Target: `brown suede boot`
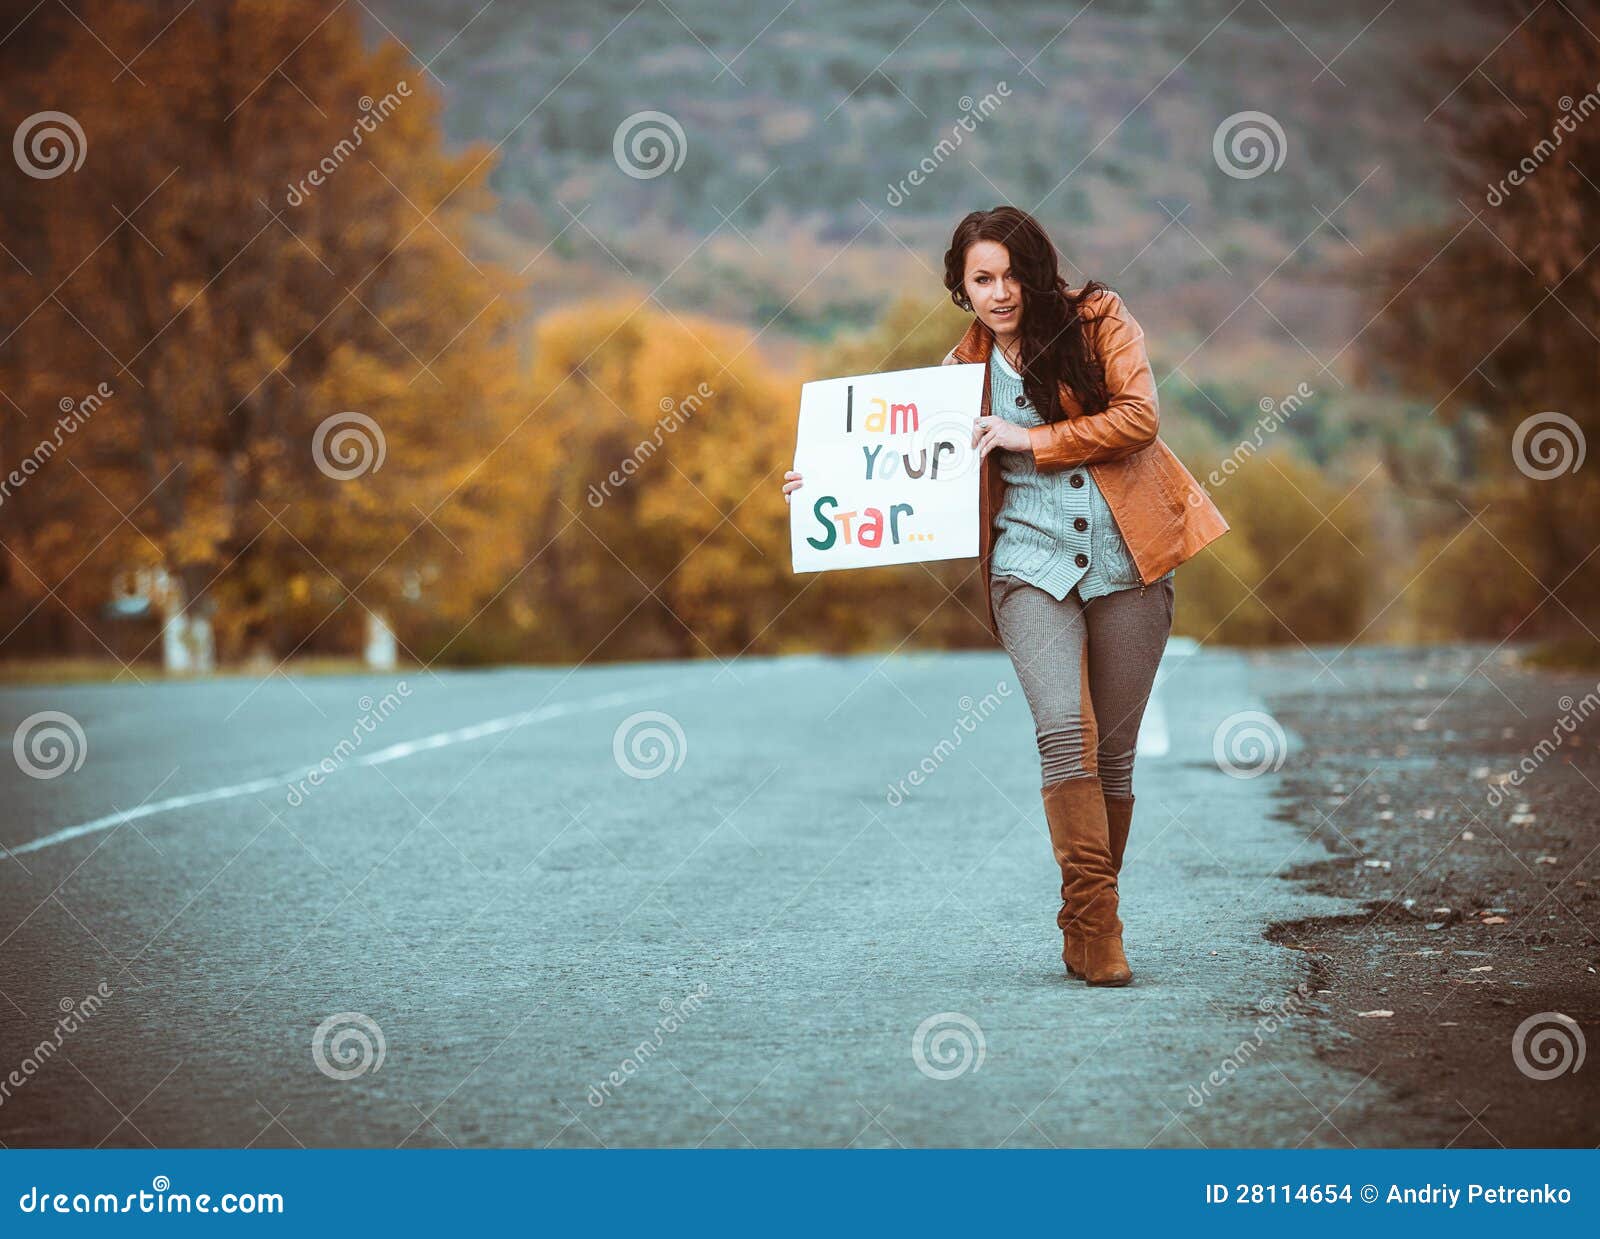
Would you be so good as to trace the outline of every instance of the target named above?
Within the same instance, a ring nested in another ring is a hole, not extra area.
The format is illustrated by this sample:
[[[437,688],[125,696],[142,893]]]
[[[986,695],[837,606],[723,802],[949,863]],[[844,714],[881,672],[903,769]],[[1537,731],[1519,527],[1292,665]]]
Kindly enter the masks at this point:
[[[1120,875],[1130,827],[1135,797],[1116,797],[1108,795],[1104,797],[1107,814],[1109,845],[1114,870]]]
[[[1041,793],[1056,859],[1062,875],[1062,907],[1057,919],[1063,934],[1063,961],[1068,972],[1094,985],[1119,986],[1128,984],[1132,976],[1122,947],[1115,871],[1111,850],[1107,810],[1098,776],[1057,781],[1043,788]]]
[[[1113,868],[1119,880],[1130,828],[1134,797],[1118,797],[1105,794],[1104,799],[1107,814],[1108,842]],[[1079,976],[1070,963],[1066,966],[1069,974],[1075,977]],[[1118,895],[1120,907],[1120,887],[1118,883]]]
[[[1116,797],[1105,794],[1104,799],[1107,815],[1109,849],[1111,854],[1113,868],[1119,879],[1129,833],[1134,801],[1134,797]],[[1064,911],[1059,920],[1066,921],[1072,918],[1064,905]],[[1067,970],[1073,976],[1078,976],[1069,963]],[[1120,885],[1118,893],[1120,899]]]

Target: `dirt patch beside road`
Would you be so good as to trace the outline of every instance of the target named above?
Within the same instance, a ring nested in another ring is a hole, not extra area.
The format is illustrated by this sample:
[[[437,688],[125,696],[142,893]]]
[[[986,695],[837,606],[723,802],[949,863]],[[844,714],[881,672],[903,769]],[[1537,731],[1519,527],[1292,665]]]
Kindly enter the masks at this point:
[[[1303,743],[1275,776],[1284,814],[1305,838],[1283,867],[1285,877],[1362,905],[1361,913],[1274,924],[1268,939],[1305,954],[1308,979],[1328,1013],[1310,1024],[1319,1055],[1388,1090],[1450,1146],[1593,1146],[1600,1141],[1600,1064],[1587,1058],[1600,1044],[1600,694],[1594,677],[1529,668],[1511,651],[1472,647],[1434,648],[1303,652],[1261,657],[1263,694],[1274,717]],[[1519,786],[1497,781],[1518,768],[1527,770]],[[1350,1130],[1352,1143],[1373,1143],[1372,1134]]]

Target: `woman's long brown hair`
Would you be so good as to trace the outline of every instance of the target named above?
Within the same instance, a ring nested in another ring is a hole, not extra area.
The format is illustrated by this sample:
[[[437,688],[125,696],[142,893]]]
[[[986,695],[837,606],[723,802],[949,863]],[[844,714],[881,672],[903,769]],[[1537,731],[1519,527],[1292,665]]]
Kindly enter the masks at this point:
[[[1089,298],[1108,287],[1093,279],[1074,295],[1059,274],[1055,247],[1039,223],[1028,213],[1009,205],[970,213],[957,225],[945,258],[944,282],[955,304],[970,313],[974,309],[963,288],[967,248],[986,239],[1007,247],[1013,274],[1023,286],[1019,347],[1024,393],[1046,423],[1062,420],[1065,414],[1058,397],[1058,384],[1065,383],[1087,414],[1104,411],[1110,400],[1102,364],[1093,347],[1090,324],[1098,320],[1080,309]]]

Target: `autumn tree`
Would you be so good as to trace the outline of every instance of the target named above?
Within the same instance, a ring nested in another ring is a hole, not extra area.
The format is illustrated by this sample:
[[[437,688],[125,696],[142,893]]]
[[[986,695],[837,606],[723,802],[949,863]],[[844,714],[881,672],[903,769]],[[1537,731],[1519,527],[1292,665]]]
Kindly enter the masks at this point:
[[[1434,56],[1442,80],[1460,84],[1445,100],[1418,94],[1418,108],[1450,154],[1457,209],[1378,254],[1369,268],[1371,325],[1359,340],[1366,378],[1422,399],[1449,428],[1461,467],[1436,452],[1423,461],[1399,455],[1393,465],[1412,490],[1438,499],[1441,513],[1424,541],[1417,580],[1421,616],[1433,635],[1453,630],[1479,636],[1590,635],[1600,624],[1600,571],[1592,557],[1594,530],[1600,523],[1600,483],[1584,459],[1600,428],[1600,266],[1593,257],[1600,230],[1600,53],[1593,31],[1593,6],[1496,4],[1490,10],[1507,36],[1482,63]]]
[[[49,5],[18,28],[35,55],[7,68],[8,121],[30,129],[28,153],[3,178],[0,237],[5,247],[0,370],[8,470],[48,437],[64,440],[0,505],[6,592],[23,606],[81,612],[99,604],[118,575],[142,567],[161,586],[171,650],[208,657],[196,618],[214,614],[224,654],[259,645],[279,656],[321,644],[348,644],[376,617],[404,629],[414,615],[464,622],[517,566],[518,547],[499,535],[536,482],[516,453],[490,451],[515,433],[524,412],[511,326],[519,317],[516,280],[473,255],[472,222],[490,207],[488,150],[444,152],[437,95],[427,69],[392,42],[368,49],[355,10],[310,3],[207,0],[192,4],[91,0],[72,18]],[[54,429],[59,410],[97,390],[109,390],[89,420],[63,437]]]
[[[799,390],[771,371],[748,330],[623,299],[582,302],[547,314],[535,331],[530,422],[549,457],[541,508],[515,533],[529,553],[527,564],[476,628],[449,643],[464,656],[561,658],[698,657],[738,652],[793,592],[779,489],[779,475],[792,453],[792,420]]]

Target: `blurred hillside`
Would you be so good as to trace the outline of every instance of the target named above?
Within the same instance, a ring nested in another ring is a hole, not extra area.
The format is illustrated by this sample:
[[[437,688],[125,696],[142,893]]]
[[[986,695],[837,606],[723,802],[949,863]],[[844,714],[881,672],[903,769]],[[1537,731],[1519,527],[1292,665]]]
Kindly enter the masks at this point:
[[[453,141],[500,140],[495,176],[504,244],[516,254],[544,251],[578,265],[597,283],[626,279],[661,288],[662,302],[814,339],[873,324],[893,296],[926,287],[956,221],[969,210],[1007,201],[1035,211],[1057,239],[1075,282],[1090,274],[1121,287],[1179,359],[1204,340],[1210,346],[1185,366],[1198,378],[1256,373],[1263,356],[1304,363],[1299,338],[1322,357],[1356,330],[1352,300],[1330,276],[1376,238],[1439,214],[1443,153],[1416,139],[1420,118],[1406,92],[1424,44],[1485,48],[1501,37],[1462,3],[1227,3],[967,4],[814,0],[746,6],[720,1],[491,4],[476,0],[368,0],[375,34],[389,29],[429,64],[446,103],[445,131]],[[1212,159],[1213,132],[1226,116],[1255,108],[1270,113],[1286,135],[1286,160],[1273,174],[1236,180]],[[612,135],[624,118],[646,109],[667,113],[683,127],[686,151],[681,168],[643,181],[618,173]],[[1001,81],[1011,92],[930,178],[891,207],[890,192]],[[560,301],[580,293],[583,277],[565,272],[542,283],[541,298]],[[1269,272],[1262,302],[1211,332]]]

